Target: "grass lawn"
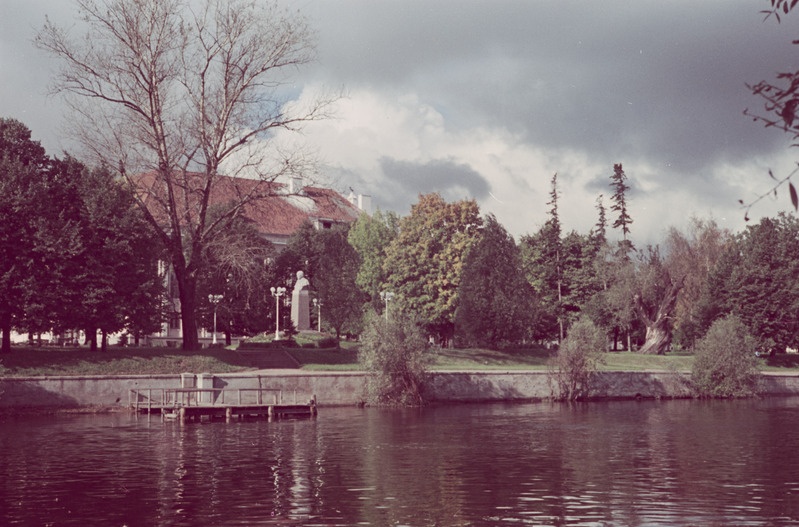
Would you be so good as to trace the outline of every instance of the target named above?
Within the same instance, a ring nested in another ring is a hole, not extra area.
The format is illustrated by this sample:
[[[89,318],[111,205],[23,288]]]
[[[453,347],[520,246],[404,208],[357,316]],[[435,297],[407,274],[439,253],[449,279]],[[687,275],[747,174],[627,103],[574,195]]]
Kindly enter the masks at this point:
[[[0,376],[110,375],[139,374],[175,374],[185,372],[198,373],[202,372],[219,373],[241,372],[253,369],[248,360],[234,350],[222,349],[206,349],[194,353],[172,348],[111,348],[106,352],[92,352],[84,348],[32,347],[20,346],[13,348],[10,354],[0,355]],[[479,371],[504,370],[546,370],[551,351],[542,348],[522,348],[505,350],[469,349],[434,349],[435,358],[431,368],[435,370],[475,370]],[[610,352],[605,354],[605,363],[600,369],[607,371],[642,371],[647,370],[690,371],[693,359],[691,354],[674,353],[663,356],[642,355],[626,352]],[[320,349],[301,347],[285,349],[307,370],[320,371],[351,371],[360,369],[357,363],[357,343],[341,342],[341,349]],[[773,358],[761,359],[764,371],[788,371],[799,372],[799,355],[781,355]]]
[[[171,348],[123,348],[111,347],[107,352],[91,351],[85,348],[65,348],[53,347],[33,348],[27,346],[13,347],[11,353],[0,355],[0,376],[108,375],[139,374],[169,374],[187,372],[203,372],[224,373],[249,370],[248,362],[234,350],[220,349],[208,349],[196,352],[187,352]]]

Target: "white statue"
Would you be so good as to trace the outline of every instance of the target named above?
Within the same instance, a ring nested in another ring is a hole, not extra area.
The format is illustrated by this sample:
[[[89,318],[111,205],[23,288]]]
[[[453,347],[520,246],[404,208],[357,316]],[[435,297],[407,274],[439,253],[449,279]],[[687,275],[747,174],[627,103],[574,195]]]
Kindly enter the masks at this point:
[[[304,275],[304,271],[297,271],[297,279],[294,286],[292,294],[291,315],[295,328],[299,331],[311,329],[310,324],[310,301],[309,294],[310,282]]]

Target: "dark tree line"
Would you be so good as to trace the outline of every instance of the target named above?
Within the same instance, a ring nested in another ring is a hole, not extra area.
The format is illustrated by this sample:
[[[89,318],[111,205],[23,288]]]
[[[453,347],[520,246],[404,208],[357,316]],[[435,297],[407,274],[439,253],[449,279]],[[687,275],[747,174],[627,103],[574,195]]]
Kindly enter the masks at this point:
[[[158,330],[162,314],[162,281],[157,272],[160,247],[152,242],[152,232],[135,205],[134,197],[105,168],[90,169],[68,155],[61,159],[48,157],[39,143],[31,139],[31,132],[20,121],[2,118],[0,122],[0,250],[2,257],[0,272],[0,326],[3,333],[2,350],[10,351],[10,334],[12,329],[34,336],[46,331],[58,333],[80,329],[85,331],[93,348],[97,346],[96,333],[101,332],[103,348],[108,334],[125,330],[136,337]]]

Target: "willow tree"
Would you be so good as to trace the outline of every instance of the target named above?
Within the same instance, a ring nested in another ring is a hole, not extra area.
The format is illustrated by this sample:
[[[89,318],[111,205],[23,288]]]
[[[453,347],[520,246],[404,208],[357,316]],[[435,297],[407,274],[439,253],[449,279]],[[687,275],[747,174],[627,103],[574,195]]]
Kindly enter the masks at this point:
[[[228,230],[231,224],[262,198],[283,190],[273,182],[279,177],[302,175],[309,169],[308,159],[300,149],[275,147],[277,131],[295,131],[305,122],[323,117],[332,99],[322,97],[307,105],[287,102],[293,86],[290,74],[315,58],[314,37],[304,17],[270,3],[251,0],[75,0],[86,30],[84,38],[74,39],[68,31],[47,21],[35,39],[38,46],[60,59],[62,66],[53,83],[54,91],[65,95],[73,110],[73,133],[98,160],[115,169],[136,189],[139,203],[167,249],[179,290],[184,350],[197,348],[196,291],[205,247]],[[244,175],[245,171],[250,179],[224,177]]]

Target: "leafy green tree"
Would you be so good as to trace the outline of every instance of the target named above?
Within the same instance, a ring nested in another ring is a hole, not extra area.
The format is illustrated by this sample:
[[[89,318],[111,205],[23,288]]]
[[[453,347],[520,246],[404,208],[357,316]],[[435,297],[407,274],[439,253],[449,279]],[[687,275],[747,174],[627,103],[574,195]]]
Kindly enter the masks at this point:
[[[358,253],[360,261],[356,282],[360,288],[368,297],[375,309],[380,309],[381,302],[380,295],[381,289],[386,280],[386,273],[383,266],[386,256],[386,250],[399,231],[399,217],[393,212],[384,213],[379,210],[372,215],[362,214],[350,228],[348,240]]]
[[[466,255],[479,234],[482,224],[477,203],[473,200],[463,200],[452,203],[445,202],[438,193],[420,195],[418,203],[412,206],[411,213],[400,221],[399,234],[387,248],[384,269],[387,275],[385,288],[396,295],[394,301],[406,311],[420,318],[429,332],[438,336],[441,343],[447,345],[453,336],[455,312],[458,304],[458,294]]]
[[[602,292],[603,304],[610,314],[613,339],[613,349],[618,350],[620,340],[626,336],[626,350],[632,350],[632,334],[638,319],[632,298],[637,294],[636,270],[635,263],[629,258],[614,251],[607,261],[610,269],[607,289]]]
[[[25,306],[20,300],[25,293],[24,282],[32,263],[33,225],[34,219],[42,209],[42,201],[47,197],[38,184],[48,162],[44,149],[39,142],[31,140],[31,132],[25,125],[14,119],[0,118],[0,329],[2,333],[1,352],[11,351],[11,332],[14,325],[25,312]]]
[[[555,357],[549,363],[549,378],[552,385],[552,394],[554,399],[572,401],[585,398],[590,395],[593,380],[600,365],[604,362],[603,353],[606,347],[606,338],[604,332],[596,326],[586,317],[582,317],[570,327],[568,335],[562,342]]]
[[[348,241],[348,232],[345,227],[318,231],[314,241],[314,272],[312,286],[323,305],[321,312],[323,321],[333,328],[338,339],[346,329],[355,329],[359,324],[365,299],[364,295],[356,283],[356,275],[360,261],[358,253]]]
[[[643,354],[665,354],[671,347],[674,313],[678,297],[684,283],[684,275],[676,275],[672,273],[662,258],[658,247],[648,247],[647,251],[640,262],[636,271],[636,287],[632,301],[636,312],[646,331],[644,343],[638,351]]]
[[[310,282],[311,291],[323,305],[321,311],[323,321],[340,336],[344,331],[356,329],[360,323],[362,306],[365,301],[364,295],[357,285],[356,281],[360,260],[358,253],[348,240],[349,236],[347,228],[342,226],[329,229],[316,229],[310,222],[306,222],[290,239],[286,247],[277,258],[276,272],[277,282],[283,284],[290,290],[293,286],[297,271],[302,270]]]
[[[668,230],[665,245],[665,264],[672,276],[682,276],[684,285],[677,299],[674,315],[674,337],[676,342],[684,348],[692,348],[696,340],[700,337],[699,305],[703,292],[708,284],[708,277],[731,240],[731,234],[726,229],[722,229],[715,221],[692,218],[685,234],[674,227]]]
[[[429,345],[422,325],[404,312],[395,309],[389,317],[383,317],[373,311],[368,311],[357,358],[368,375],[365,393],[367,403],[378,406],[419,406],[425,403],[425,385],[427,381],[427,371],[432,359],[428,350]]]
[[[589,233],[585,248],[582,252],[583,257],[576,280],[578,284],[578,301],[581,313],[587,316],[597,325],[609,333],[614,330],[614,313],[608,304],[608,291],[612,283],[616,268],[611,250],[607,240],[607,217],[602,194],[596,199],[597,217],[597,222]]]
[[[129,190],[105,168],[92,170],[83,169],[80,181],[81,201],[80,259],[85,270],[73,275],[81,287],[80,313],[83,318],[81,327],[86,328],[93,348],[96,344],[92,338],[95,329],[100,331],[102,336],[101,349],[107,349],[107,335],[127,329],[134,335],[152,332],[159,327],[164,317],[163,300],[163,281],[158,272],[158,260],[163,254],[151,226],[146,221]]]
[[[799,320],[795,315],[799,308],[799,219],[781,212],[776,218],[764,218],[758,224],[748,226],[744,232],[736,235],[734,241],[722,255],[713,271],[708,278],[709,284],[702,297],[702,316],[703,326],[708,328],[716,319],[728,314],[737,315],[746,326],[751,334],[774,352],[782,352],[788,347],[796,347],[796,337],[799,333]]]
[[[526,337],[535,323],[537,308],[534,291],[523,274],[519,249],[512,237],[499,223],[493,215],[487,215],[479,238],[468,252],[463,270],[455,319],[455,335],[457,343],[468,346],[496,348],[504,344],[518,343]]]
[[[755,340],[748,332],[744,323],[734,315],[727,315],[713,323],[706,335],[697,342],[692,370],[692,379],[698,394],[703,397],[717,397],[721,398],[738,397],[751,397],[759,392],[759,374],[758,363],[755,352],[756,346]]]
[[[275,285],[273,258],[275,251],[273,245],[260,234],[254,224],[245,218],[241,218],[229,225],[226,232],[207,246],[202,277],[198,282],[198,296],[202,300],[201,317],[204,328],[213,332],[213,316],[215,307],[217,314],[217,330],[225,333],[225,341],[229,346],[233,334],[250,336],[268,329],[268,320],[263,313],[271,313],[272,299],[266,297],[271,286]],[[209,295],[223,295],[217,306],[209,300]]]

